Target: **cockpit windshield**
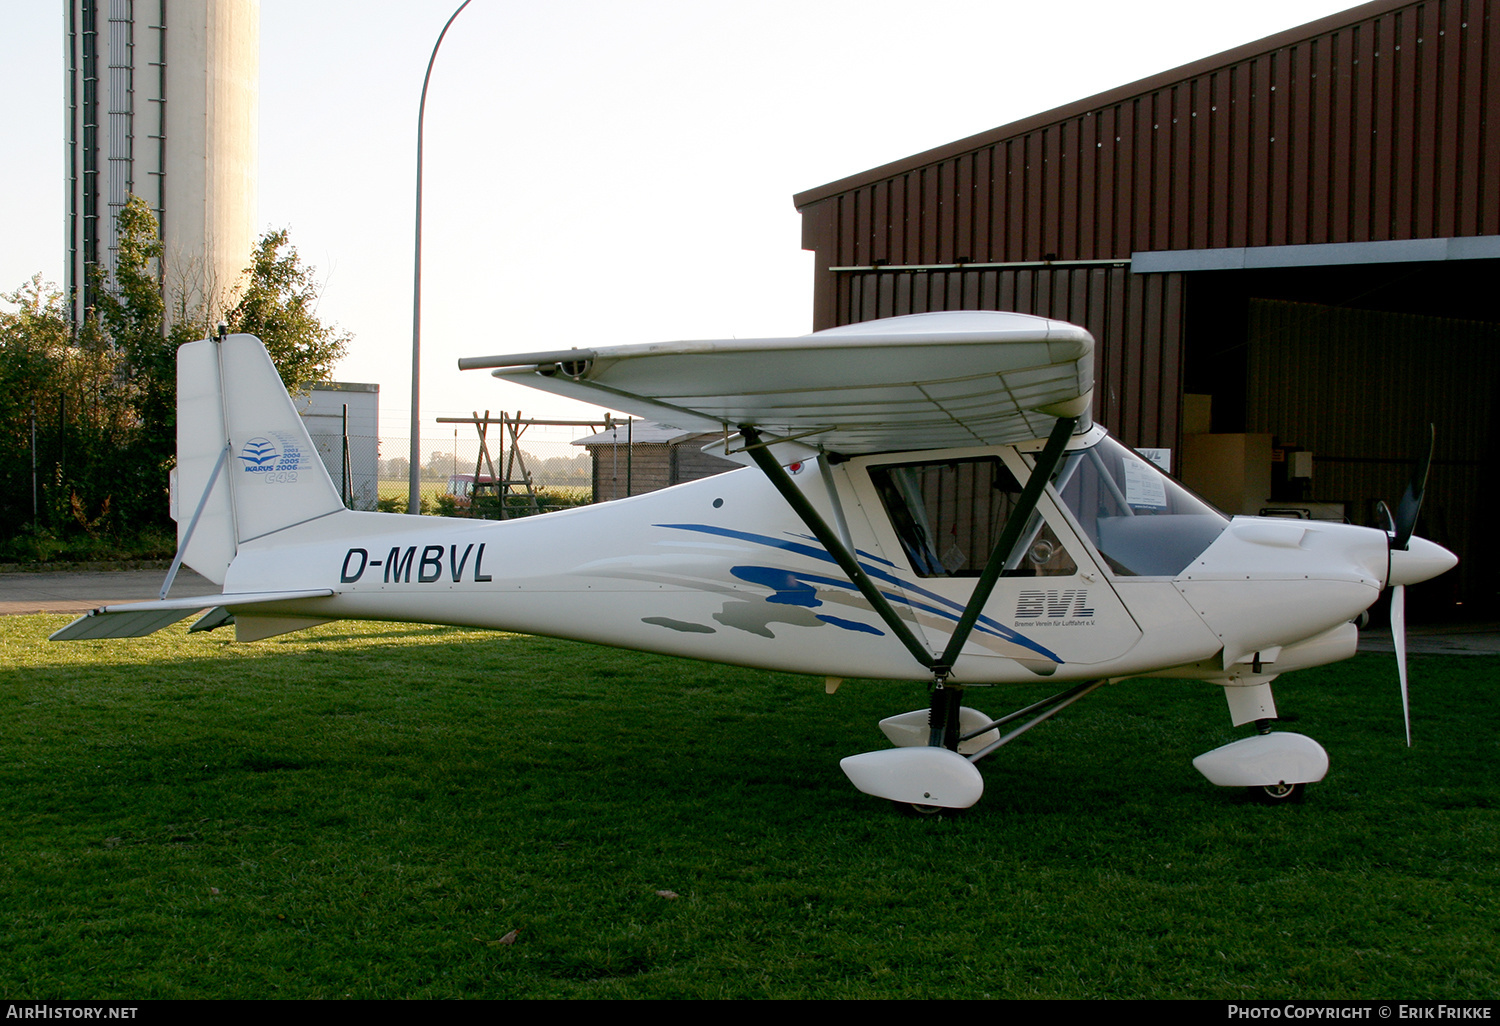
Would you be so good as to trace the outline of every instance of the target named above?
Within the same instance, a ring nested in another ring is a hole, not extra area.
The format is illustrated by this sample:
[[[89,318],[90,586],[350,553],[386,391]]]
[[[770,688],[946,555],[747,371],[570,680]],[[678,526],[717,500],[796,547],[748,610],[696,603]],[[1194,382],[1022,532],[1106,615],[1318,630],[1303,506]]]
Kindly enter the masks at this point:
[[[1149,462],[1108,436],[1094,446],[1065,456],[1052,482],[1064,503],[1115,574],[1133,576],[1176,576],[1211,544],[1228,524],[1228,519]]]

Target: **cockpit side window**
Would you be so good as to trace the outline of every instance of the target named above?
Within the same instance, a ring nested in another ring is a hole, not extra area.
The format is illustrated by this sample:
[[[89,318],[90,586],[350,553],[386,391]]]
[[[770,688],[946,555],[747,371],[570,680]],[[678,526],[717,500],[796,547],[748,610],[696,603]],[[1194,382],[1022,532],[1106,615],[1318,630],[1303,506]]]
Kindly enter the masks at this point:
[[[1228,519],[1147,461],[1107,436],[1093,447],[1067,455],[1053,478],[1053,487],[1114,574],[1129,576],[1174,576],[1182,571],[1216,539],[1228,524]]]
[[[870,476],[913,571],[920,577],[955,577],[980,575],[1020,495],[1021,489],[1014,476],[995,456],[969,459],[870,467]],[[1077,566],[1040,515],[1034,511],[1018,547],[1004,571],[1004,576],[1066,576],[1076,573]]]

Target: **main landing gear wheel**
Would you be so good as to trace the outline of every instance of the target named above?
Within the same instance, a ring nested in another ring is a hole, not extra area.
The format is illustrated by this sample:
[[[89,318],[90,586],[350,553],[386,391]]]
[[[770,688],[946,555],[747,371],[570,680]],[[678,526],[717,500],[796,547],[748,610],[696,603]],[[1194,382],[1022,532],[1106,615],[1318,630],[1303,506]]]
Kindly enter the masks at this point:
[[[1259,803],[1269,805],[1278,805],[1302,802],[1305,792],[1305,783],[1291,784],[1283,783],[1248,788],[1251,797]]]

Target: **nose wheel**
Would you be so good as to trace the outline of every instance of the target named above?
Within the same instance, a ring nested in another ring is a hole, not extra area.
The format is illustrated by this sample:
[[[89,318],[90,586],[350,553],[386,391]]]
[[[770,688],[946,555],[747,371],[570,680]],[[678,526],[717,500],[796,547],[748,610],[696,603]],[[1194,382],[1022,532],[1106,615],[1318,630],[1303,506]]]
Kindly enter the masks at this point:
[[[1199,756],[1193,760],[1194,766],[1214,785],[1229,787],[1245,787],[1254,800],[1267,805],[1280,805],[1298,802],[1302,799],[1306,783],[1323,780],[1328,768],[1328,756],[1321,746],[1311,739],[1296,733],[1270,732],[1233,742]]]
[[[1305,783],[1289,784],[1282,782],[1275,784],[1249,787],[1248,791],[1252,798],[1259,803],[1267,805],[1277,805],[1297,803],[1301,802],[1305,794]]]

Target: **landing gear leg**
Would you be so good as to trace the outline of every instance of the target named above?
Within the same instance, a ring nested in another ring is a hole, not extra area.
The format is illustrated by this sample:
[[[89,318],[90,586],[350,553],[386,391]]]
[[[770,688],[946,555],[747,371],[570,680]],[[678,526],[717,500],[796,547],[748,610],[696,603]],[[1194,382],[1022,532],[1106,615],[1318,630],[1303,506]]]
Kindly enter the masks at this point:
[[[960,739],[960,712],[963,695],[962,688],[948,684],[943,675],[939,674],[934,677],[931,689],[928,723],[929,727],[928,748],[942,748],[957,754]],[[937,805],[893,799],[893,804],[903,813],[921,818],[961,810]]]
[[[929,747],[940,747],[957,752],[960,738],[959,718],[963,695],[963,688],[946,683],[942,677],[934,678],[930,699],[929,722]]]
[[[1220,786],[1246,787],[1252,799],[1263,804],[1287,804],[1301,801],[1306,784],[1323,780],[1328,768],[1328,755],[1318,743],[1302,734],[1270,730],[1277,716],[1269,685],[1274,676],[1266,675],[1250,683],[1226,684],[1224,688],[1235,726],[1253,722],[1257,733],[1198,756],[1192,763],[1211,783]]]

